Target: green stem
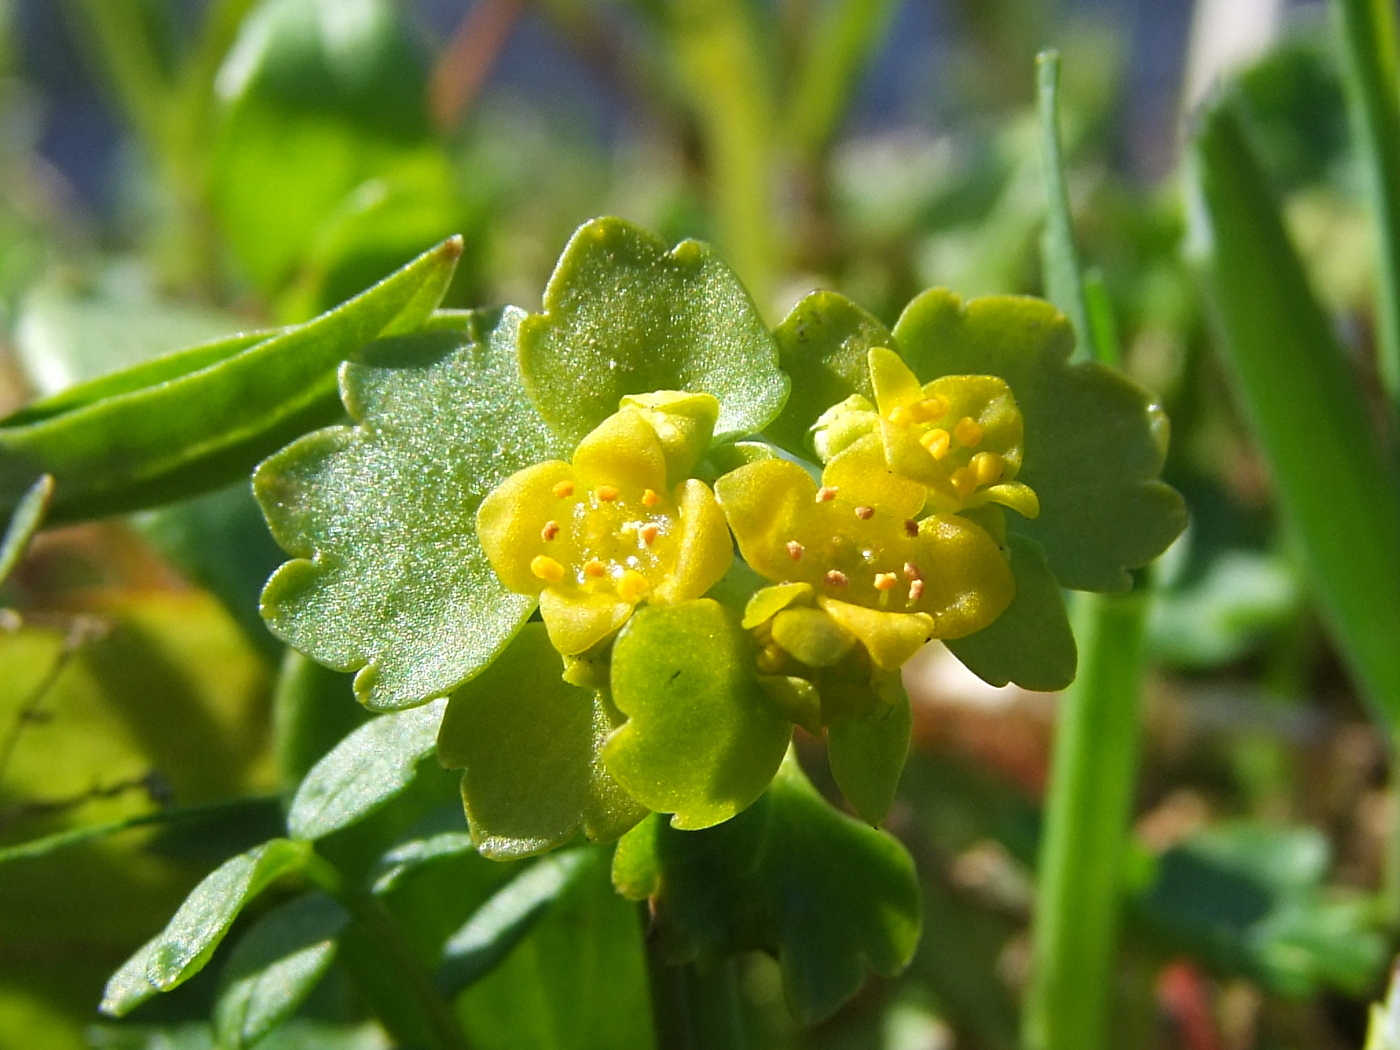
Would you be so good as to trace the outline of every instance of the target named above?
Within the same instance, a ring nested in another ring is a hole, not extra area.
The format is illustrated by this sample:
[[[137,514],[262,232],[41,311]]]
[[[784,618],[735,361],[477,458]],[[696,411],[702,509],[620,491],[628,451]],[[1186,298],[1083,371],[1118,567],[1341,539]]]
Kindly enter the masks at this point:
[[[749,1046],[740,993],[736,960],[732,956],[705,969],[694,963],[671,965],[652,956],[651,973],[659,1024],[661,1044],[669,1050],[748,1050]]]
[[[886,36],[899,5],[896,0],[836,0],[823,6],[807,39],[807,45],[795,77],[789,120],[793,142],[799,151],[811,159],[817,156],[829,142],[849,104],[858,77]]]
[[[423,965],[403,934],[396,920],[383,903],[371,894],[349,883],[337,867],[317,854],[312,853],[304,870],[310,881],[341,904],[370,936],[378,942],[395,970],[421,1007],[424,1018],[435,1037],[438,1050],[468,1050],[468,1045],[450,1005],[439,992],[430,973]]]
[[[1143,643],[1147,597],[1140,588],[1126,595],[1079,595],[1074,609],[1075,633],[1080,649],[1079,679],[1064,696],[1058,724],[1037,879],[1032,957],[1033,970],[1023,1025],[1023,1050],[1097,1050],[1105,1045],[1121,900],[1121,879],[1139,752],[1140,689],[1144,670]]]
[[[1400,73],[1397,67],[1396,18],[1392,0],[1335,0],[1334,6],[1344,57],[1347,106],[1356,147],[1362,160],[1366,184],[1377,227],[1378,280],[1377,297],[1377,352],[1380,376],[1393,413],[1400,416]]]

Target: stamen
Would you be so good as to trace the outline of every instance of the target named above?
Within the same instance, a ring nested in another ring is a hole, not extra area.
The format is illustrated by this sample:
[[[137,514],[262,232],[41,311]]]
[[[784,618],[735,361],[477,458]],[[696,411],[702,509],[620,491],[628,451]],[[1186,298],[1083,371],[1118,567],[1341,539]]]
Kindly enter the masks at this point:
[[[923,423],[939,418],[947,411],[948,403],[946,399],[938,395],[934,395],[919,402],[912,408],[915,422]]]
[[[925,585],[923,579],[916,579],[910,583],[908,595],[909,602],[916,603],[921,599]]]
[[[983,436],[983,427],[971,417],[967,416],[962,418],[955,426],[953,433],[958,442],[966,447],[973,447],[979,443]]]
[[[649,591],[649,583],[641,573],[629,569],[624,572],[617,582],[617,595],[624,601],[635,604],[643,598]]]
[[[560,583],[565,574],[564,567],[556,560],[547,556],[542,555],[534,557],[530,564],[531,571],[534,575],[550,584]]]
[[[834,569],[828,571],[825,575],[825,581],[829,586],[845,588],[849,582],[847,577],[843,572]]]
[[[919,534],[919,527],[918,522],[912,519],[906,519],[904,523],[905,534],[911,538],[917,538]]]
[[[947,453],[951,445],[951,439],[949,433],[941,428],[933,428],[923,434],[920,439],[920,443],[924,446],[935,459],[942,459]]]
[[[906,426],[915,421],[915,415],[910,407],[900,406],[893,409],[889,414],[889,418],[890,422],[898,426]]]
[[[959,496],[966,498],[974,493],[978,485],[976,473],[968,467],[961,467],[953,472],[950,479]]]
[[[821,486],[816,493],[816,502],[826,502],[835,498],[839,489],[833,486]]]
[[[763,647],[756,660],[758,668],[762,672],[771,674],[780,669],[785,661],[786,653],[775,643],[769,643]]]
[[[999,453],[983,451],[975,454],[968,463],[975,475],[979,486],[992,484],[1001,478],[1004,470],[1004,459]]]
[[[883,573],[876,573],[874,579],[874,585],[877,590],[882,591],[888,591],[896,585],[897,577],[895,573],[889,572]]]
[[[799,561],[803,556],[805,549],[801,543],[795,540],[787,541],[786,548],[789,555],[794,561]]]
[[[554,540],[559,533],[561,529],[560,523],[554,520],[548,520],[542,528],[541,537],[546,542]]]
[[[601,485],[594,491],[600,501],[611,502],[618,498],[619,491],[616,487],[608,485]]]
[[[854,511],[857,517],[862,520],[870,520],[873,516],[875,512],[873,507],[867,506],[857,506]]]
[[[639,528],[639,534],[644,544],[651,546],[660,534],[660,526],[655,523],[647,523]]]
[[[597,559],[590,559],[583,567],[583,571],[586,576],[597,579],[602,578],[606,575],[607,571],[606,567],[603,562]]]
[[[660,498],[654,490],[647,488],[640,499],[644,506],[648,507],[652,507],[656,506]]]
[[[566,480],[559,482],[553,486],[553,492],[556,497],[561,498],[566,498],[574,494],[575,488],[574,482]]]
[[[905,576],[912,581],[923,580],[922,573],[918,566],[911,562],[905,562],[903,568]]]

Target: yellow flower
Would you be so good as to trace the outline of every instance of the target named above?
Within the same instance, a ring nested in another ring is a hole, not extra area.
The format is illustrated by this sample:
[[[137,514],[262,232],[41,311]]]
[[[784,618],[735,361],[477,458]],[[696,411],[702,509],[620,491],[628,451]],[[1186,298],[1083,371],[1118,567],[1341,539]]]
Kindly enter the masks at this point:
[[[840,659],[853,638],[864,645],[876,667],[897,669],[930,637],[959,638],[989,625],[1009,604],[1015,588],[1006,558],[987,532],[967,518],[945,513],[914,520],[924,498],[884,472],[849,494],[831,483],[819,487],[800,466],[780,459],[748,464],[716,481],[716,490],[745,561],[762,577],[790,586],[759,591],[745,618],[750,628],[771,619],[774,644],[806,664],[817,666]],[[822,613],[831,623],[820,623],[808,613]],[[809,601],[815,609],[788,608]]]
[[[478,513],[477,528],[485,553],[505,586],[520,593],[539,595],[541,614],[552,645],[566,657],[581,654],[619,630],[640,602],[673,603],[701,596],[726,573],[733,556],[725,518],[708,485],[685,476],[707,443],[719,409],[714,397],[669,392],[625,399],[622,408],[582,439],[570,463],[549,460],[511,475],[485,498]]]
[[[1031,519],[1039,514],[1039,502],[1033,489],[1015,480],[1023,458],[1023,419],[1011,391],[1001,378],[987,375],[945,376],[923,385],[897,354],[882,347],[869,351],[869,368],[877,404],[858,398],[838,406],[821,421],[823,443],[830,458],[822,478],[830,485],[852,488],[863,485],[872,473],[889,472],[895,476],[880,482],[887,488],[902,487],[908,490],[901,498],[912,501],[916,488],[923,491],[928,509],[949,515],[995,503],[1008,507]]]

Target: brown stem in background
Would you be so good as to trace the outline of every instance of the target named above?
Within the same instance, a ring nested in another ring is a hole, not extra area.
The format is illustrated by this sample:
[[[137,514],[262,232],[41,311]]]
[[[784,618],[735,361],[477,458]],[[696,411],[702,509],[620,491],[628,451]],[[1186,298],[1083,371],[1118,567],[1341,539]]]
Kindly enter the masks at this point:
[[[502,53],[511,34],[529,0],[478,0],[465,13],[450,43],[439,59],[430,84],[430,108],[435,123],[440,130],[450,130],[470,107]]]

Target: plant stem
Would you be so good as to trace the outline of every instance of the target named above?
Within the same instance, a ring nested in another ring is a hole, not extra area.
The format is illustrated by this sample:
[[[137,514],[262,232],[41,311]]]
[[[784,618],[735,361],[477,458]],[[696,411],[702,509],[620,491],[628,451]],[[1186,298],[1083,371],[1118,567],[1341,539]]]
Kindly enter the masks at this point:
[[[1140,588],[1125,595],[1079,595],[1074,610],[1075,633],[1080,649],[1079,679],[1064,696],[1059,717],[1037,881],[1031,983],[1023,1025],[1023,1050],[1097,1050],[1104,1045],[1119,920],[1122,869],[1139,753],[1139,696],[1144,669],[1143,642],[1148,596]]]
[[[736,959],[731,957],[704,968],[692,962],[678,966],[666,963],[652,955],[651,973],[657,1010],[661,1045],[668,1050],[748,1050],[749,1044],[742,1008]]]
[[[1354,140],[1364,171],[1364,176],[1377,229],[1377,354],[1380,377],[1394,417],[1400,415],[1400,74],[1397,70],[1396,20],[1392,0],[1335,0],[1334,7],[1344,59],[1347,107]]]
[[[438,1050],[468,1050],[468,1045],[450,1005],[440,994],[432,978],[404,936],[396,920],[383,903],[369,893],[350,884],[335,865],[313,852],[305,866],[305,875],[319,888],[338,901],[381,946],[422,1009],[424,1018],[435,1036]]]

